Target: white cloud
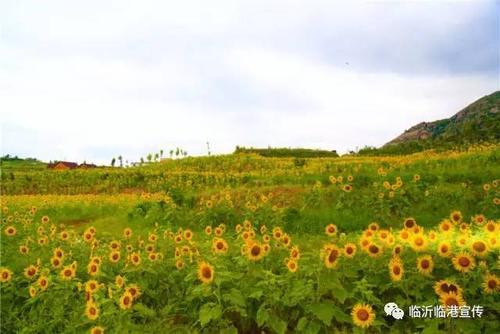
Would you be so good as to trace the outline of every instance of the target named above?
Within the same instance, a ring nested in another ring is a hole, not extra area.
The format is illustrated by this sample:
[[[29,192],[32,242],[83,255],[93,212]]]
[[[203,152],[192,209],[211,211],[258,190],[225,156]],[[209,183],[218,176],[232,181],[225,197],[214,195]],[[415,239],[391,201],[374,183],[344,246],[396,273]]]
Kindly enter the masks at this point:
[[[106,163],[115,155],[121,154],[133,161],[153,150],[182,147],[192,154],[206,154],[205,141],[210,141],[213,153],[231,152],[236,145],[318,147],[343,151],[366,145],[381,145],[415,123],[448,117],[472,101],[499,88],[497,78],[489,72],[476,69],[473,61],[443,67],[443,54],[451,52],[449,63],[453,63],[455,50],[471,52],[469,44],[440,47],[439,42],[448,39],[455,31],[477,25],[489,4],[460,4],[451,16],[435,10],[444,4],[418,4],[404,5],[376,3],[347,5],[320,1],[312,2],[222,2],[217,5],[201,1],[172,5],[164,2],[130,3],[122,1],[80,3],[76,6],[65,2],[13,2],[0,11],[0,94],[0,107],[2,127],[2,152],[51,159],[87,160]],[[425,26],[415,33],[417,25]]]

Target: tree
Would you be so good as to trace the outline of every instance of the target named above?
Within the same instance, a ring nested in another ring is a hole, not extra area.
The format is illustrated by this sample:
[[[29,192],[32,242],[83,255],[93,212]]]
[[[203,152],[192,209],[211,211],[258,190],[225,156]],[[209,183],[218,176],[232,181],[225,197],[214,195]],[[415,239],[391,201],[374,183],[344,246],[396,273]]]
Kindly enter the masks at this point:
[[[158,161],[159,158],[159,154],[157,153],[155,153],[154,158],[155,163],[157,161]]]
[[[140,165],[142,166],[144,163],[144,159],[142,156],[140,159]]]
[[[162,148],[160,151],[160,159],[164,158],[163,157],[164,152]]]
[[[121,155],[118,157],[118,159],[120,163],[120,167],[123,167],[123,159]]]
[[[113,157],[111,161],[111,166],[114,167],[115,167],[116,159]]]
[[[174,151],[172,148],[169,152],[170,156],[170,158],[172,158],[174,153]]]
[[[153,154],[149,153],[146,158],[147,158],[148,162],[150,163],[152,159],[152,155]]]

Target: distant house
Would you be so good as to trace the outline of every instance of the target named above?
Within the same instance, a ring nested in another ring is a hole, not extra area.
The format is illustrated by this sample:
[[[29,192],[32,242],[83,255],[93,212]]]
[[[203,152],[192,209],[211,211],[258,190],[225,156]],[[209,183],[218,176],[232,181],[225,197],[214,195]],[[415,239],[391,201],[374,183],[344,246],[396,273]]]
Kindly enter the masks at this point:
[[[80,168],[86,169],[90,168],[94,168],[98,167],[94,164],[89,164],[84,162],[84,163],[81,164],[77,167]]]
[[[51,169],[58,170],[63,170],[74,169],[78,167],[78,164],[73,162],[61,161],[56,161],[58,162],[50,163],[46,166]]]

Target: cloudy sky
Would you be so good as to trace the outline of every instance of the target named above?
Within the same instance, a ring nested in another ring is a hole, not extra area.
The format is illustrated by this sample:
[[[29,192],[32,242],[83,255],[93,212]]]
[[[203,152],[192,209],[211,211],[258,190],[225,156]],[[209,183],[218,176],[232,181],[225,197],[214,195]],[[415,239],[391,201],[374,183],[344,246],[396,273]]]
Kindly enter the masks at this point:
[[[366,145],[382,145],[415,123],[448,117],[478,98],[499,89],[499,2],[458,2],[418,1],[402,3],[383,1],[333,3],[329,1],[256,1],[44,1],[2,0],[0,4],[0,76],[1,152],[24,156],[33,156],[46,160],[62,159],[106,163],[119,154],[132,161],[153,151],[182,147],[191,155],[206,154],[206,141],[214,153],[230,153],[236,145],[323,148],[342,152]]]

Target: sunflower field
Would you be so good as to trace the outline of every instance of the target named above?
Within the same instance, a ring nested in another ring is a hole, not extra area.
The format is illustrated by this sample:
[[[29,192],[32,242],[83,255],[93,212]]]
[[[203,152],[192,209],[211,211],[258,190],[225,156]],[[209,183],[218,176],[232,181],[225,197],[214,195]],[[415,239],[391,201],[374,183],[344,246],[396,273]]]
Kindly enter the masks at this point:
[[[66,171],[11,169],[2,171],[0,289],[1,333],[500,333],[500,168],[500,149],[496,146],[476,146],[466,151],[426,152],[401,157],[371,157],[307,158],[299,165],[291,158],[265,158],[249,154],[169,160],[134,168],[102,168]],[[383,307],[393,302],[405,312],[402,318],[390,315]],[[416,310],[435,310],[427,314]]]

